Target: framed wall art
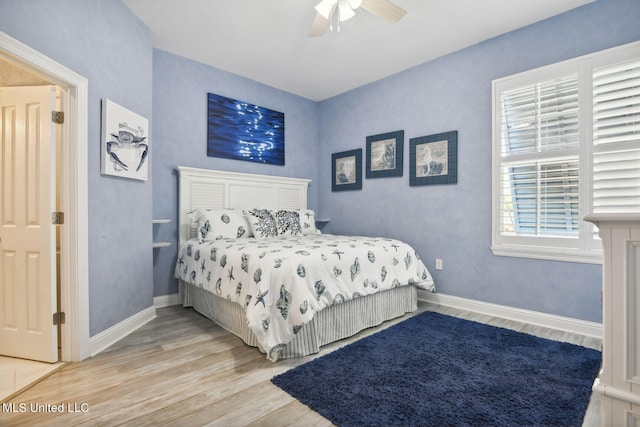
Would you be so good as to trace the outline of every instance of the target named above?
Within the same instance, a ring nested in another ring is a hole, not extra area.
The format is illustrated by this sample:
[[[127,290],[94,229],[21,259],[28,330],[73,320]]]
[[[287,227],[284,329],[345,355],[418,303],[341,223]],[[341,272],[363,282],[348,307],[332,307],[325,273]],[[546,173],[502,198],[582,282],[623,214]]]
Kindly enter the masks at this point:
[[[390,177],[403,176],[403,154],[404,130],[392,132],[366,137],[366,161],[367,165],[366,174],[366,178]]]
[[[448,184],[457,183],[457,161],[458,131],[451,131],[443,133],[420,137],[410,139],[410,186],[441,184]]]
[[[137,114],[121,106],[110,100],[106,99],[102,101],[102,140],[101,173],[107,175],[146,181],[148,177],[148,168],[150,149],[150,142],[148,136],[148,119]]]
[[[362,190],[362,149],[356,149],[332,154],[332,191]]]
[[[284,113],[215,94],[209,93],[207,99],[208,110],[207,121],[207,156],[279,165],[285,165],[285,120]]]

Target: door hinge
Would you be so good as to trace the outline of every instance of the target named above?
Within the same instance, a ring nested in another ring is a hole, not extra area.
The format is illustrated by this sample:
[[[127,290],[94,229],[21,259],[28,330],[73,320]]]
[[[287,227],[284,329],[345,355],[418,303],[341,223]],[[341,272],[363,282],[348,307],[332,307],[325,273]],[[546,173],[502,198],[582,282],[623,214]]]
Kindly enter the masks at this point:
[[[54,225],[60,225],[64,224],[64,212],[52,212],[51,217],[51,223]]]
[[[64,112],[62,111],[52,111],[52,122],[56,124],[63,124],[64,122]]]
[[[57,312],[53,314],[53,325],[55,326],[60,325],[65,323],[65,313],[63,312]]]

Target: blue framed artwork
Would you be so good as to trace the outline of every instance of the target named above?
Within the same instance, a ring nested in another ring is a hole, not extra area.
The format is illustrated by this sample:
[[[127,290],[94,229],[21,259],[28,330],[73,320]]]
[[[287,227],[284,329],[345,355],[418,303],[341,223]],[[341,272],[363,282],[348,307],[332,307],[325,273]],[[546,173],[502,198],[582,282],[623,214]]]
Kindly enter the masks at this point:
[[[404,130],[380,134],[366,137],[366,159],[367,163],[366,178],[391,177],[401,177],[403,174],[403,154]]]
[[[457,183],[457,163],[458,131],[451,131],[443,133],[420,137],[410,139],[410,186],[440,184],[448,184]]]
[[[356,149],[332,154],[332,191],[337,191],[362,190],[362,149]]]
[[[285,165],[284,135],[285,131],[284,113],[237,100],[214,94],[208,93],[207,140],[207,156],[278,165]]]

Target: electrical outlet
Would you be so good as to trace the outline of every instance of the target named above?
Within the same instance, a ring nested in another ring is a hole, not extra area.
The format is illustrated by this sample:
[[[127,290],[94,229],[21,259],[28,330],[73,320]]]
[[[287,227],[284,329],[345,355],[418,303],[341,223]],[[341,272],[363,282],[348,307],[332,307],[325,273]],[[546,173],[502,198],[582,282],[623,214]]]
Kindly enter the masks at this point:
[[[443,270],[443,260],[438,258],[436,258],[435,263],[435,269],[438,270]]]

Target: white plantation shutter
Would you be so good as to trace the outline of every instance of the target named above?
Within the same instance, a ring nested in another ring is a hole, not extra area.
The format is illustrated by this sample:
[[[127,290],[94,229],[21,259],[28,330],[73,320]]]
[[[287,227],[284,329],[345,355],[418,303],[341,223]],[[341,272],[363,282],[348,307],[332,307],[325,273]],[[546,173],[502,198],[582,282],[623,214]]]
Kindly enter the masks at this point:
[[[593,71],[593,142],[594,146],[593,165],[593,211],[597,213],[608,212],[640,212],[640,60],[603,68]]]
[[[594,226],[581,220],[588,213],[611,213],[640,212],[640,41],[500,79],[493,81],[493,197],[492,252],[499,255],[581,262],[601,262],[601,244]]]
[[[506,234],[535,236],[542,235],[572,236],[577,237],[579,225],[579,161],[577,149],[580,143],[579,126],[578,79],[576,75],[567,78],[535,84],[527,87],[506,91],[501,94],[501,185],[501,196],[502,213],[500,223],[501,232]]]
[[[579,209],[579,170],[577,161],[565,160],[566,161],[537,162],[533,164],[504,166],[502,175],[503,185],[502,201],[503,205],[501,227],[503,233],[517,235],[578,236],[580,218]]]
[[[567,79],[536,84],[532,86],[505,92],[502,95],[503,121],[503,155],[538,152],[558,149],[575,148],[579,146],[578,125],[578,80],[575,76]]]

